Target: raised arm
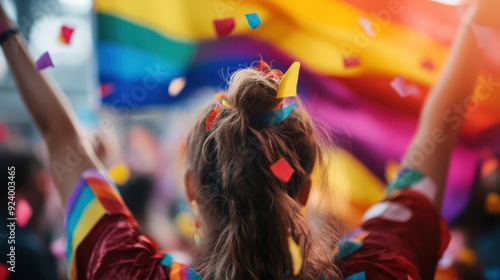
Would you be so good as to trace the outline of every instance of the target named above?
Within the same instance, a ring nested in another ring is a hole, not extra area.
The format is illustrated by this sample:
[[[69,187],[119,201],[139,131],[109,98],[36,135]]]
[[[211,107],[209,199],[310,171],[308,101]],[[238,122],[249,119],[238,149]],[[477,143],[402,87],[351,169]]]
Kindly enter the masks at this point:
[[[474,32],[475,28],[500,26],[500,18],[498,14],[500,7],[500,0],[479,0],[471,5],[462,23],[451,49],[450,53],[440,76],[431,90],[422,110],[417,131],[403,161],[403,166],[415,168],[430,177],[438,186],[435,202],[437,206],[441,207],[445,189],[446,180],[451,154],[454,146],[457,141],[462,124],[469,109],[465,104],[470,104],[470,99],[473,92],[484,56],[483,51],[478,48],[478,44]],[[482,85],[476,89],[482,97],[488,96],[491,86]]]
[[[16,35],[4,41],[1,45],[17,84],[18,90],[25,104],[48,147],[50,159],[51,171],[61,196],[64,206],[72,190],[78,181],[81,173],[89,168],[100,168],[101,164],[95,156],[88,139],[86,139],[80,128],[71,106],[59,88],[45,75],[37,71],[20,35]],[[0,28],[0,32],[14,28],[14,24],[9,21],[0,4]]]

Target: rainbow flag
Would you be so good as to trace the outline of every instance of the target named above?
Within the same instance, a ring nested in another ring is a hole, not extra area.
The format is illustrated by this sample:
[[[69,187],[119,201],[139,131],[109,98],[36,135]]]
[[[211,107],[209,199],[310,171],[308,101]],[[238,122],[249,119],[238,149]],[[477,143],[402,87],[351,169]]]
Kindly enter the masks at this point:
[[[427,92],[436,79],[445,60],[464,7],[452,7],[429,1],[353,0],[340,1],[330,0],[300,1],[257,0],[253,1],[233,0],[168,0],[96,0],[98,27],[98,50],[100,83],[114,85],[114,90],[103,98],[103,102],[117,110],[126,110],[179,103],[200,89],[225,87],[219,71],[248,65],[262,57],[281,70],[286,70],[293,61],[300,61],[302,66],[298,93],[304,98],[314,117],[327,125],[335,137],[343,143],[348,142],[353,155],[382,180],[387,162],[401,158],[414,132],[418,115]],[[448,192],[445,201],[444,214],[447,219],[453,219],[465,205],[474,177],[475,166],[480,151],[500,151],[500,89],[492,87],[486,98],[479,98],[474,111],[465,121],[461,141],[452,159]],[[500,81],[500,62],[492,47],[480,83]],[[400,75],[417,86],[421,94],[402,98],[391,86],[391,81]],[[218,39],[214,27],[213,20],[233,17],[237,25],[228,37]],[[179,77],[186,78],[186,85],[179,94],[173,95],[168,92],[169,83]],[[255,29],[250,28],[244,15],[250,13],[258,13],[262,23]],[[346,66],[345,61],[359,60],[359,65],[352,67]]]

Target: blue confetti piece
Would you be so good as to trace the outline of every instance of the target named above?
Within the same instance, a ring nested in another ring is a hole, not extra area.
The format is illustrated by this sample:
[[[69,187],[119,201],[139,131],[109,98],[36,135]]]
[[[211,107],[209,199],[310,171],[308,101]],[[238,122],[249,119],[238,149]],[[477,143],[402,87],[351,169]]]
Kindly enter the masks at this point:
[[[248,14],[245,14],[245,16],[249,25],[252,29],[256,29],[261,23],[261,19],[259,17],[257,13],[252,13]]]
[[[362,272],[360,272],[352,275],[344,279],[347,280],[364,280],[366,279],[366,275],[364,271]]]

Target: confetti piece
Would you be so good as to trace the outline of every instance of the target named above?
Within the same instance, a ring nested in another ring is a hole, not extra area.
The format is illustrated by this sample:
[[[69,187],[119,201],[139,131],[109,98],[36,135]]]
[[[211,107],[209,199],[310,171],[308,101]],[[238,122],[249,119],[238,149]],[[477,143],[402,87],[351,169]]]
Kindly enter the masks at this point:
[[[216,119],[221,110],[221,108],[217,106],[215,107],[214,107],[207,117],[206,120],[205,127],[207,131],[211,129],[213,125],[214,120]]]
[[[248,14],[245,14],[245,16],[249,25],[252,29],[256,29],[261,23],[261,19],[259,17],[257,13],[252,13]]]
[[[224,18],[226,19],[222,19],[214,20],[214,24],[218,38],[223,38],[227,36],[231,33],[235,26],[235,22],[234,18]]]
[[[184,88],[186,84],[186,80],[184,77],[180,77],[172,80],[169,85],[168,90],[169,95],[173,97],[178,95]]]
[[[412,95],[416,95],[420,93],[420,91],[417,85],[409,83],[407,83],[402,75],[400,75],[391,81],[391,85],[394,90],[402,97],[406,97]]]
[[[286,183],[288,182],[295,171],[294,170],[287,161],[283,158],[281,158],[270,167],[271,170],[274,175]]]
[[[74,30],[75,29],[66,25],[64,25],[61,27],[61,31],[59,36],[59,40],[63,43],[67,45],[69,45],[71,41],[71,40]]]
[[[227,108],[231,108],[231,106],[229,104],[226,100],[222,100],[221,103],[223,107]]]
[[[120,162],[108,168],[108,173],[111,178],[116,184],[120,185],[128,181],[128,180],[130,176],[130,172],[128,167],[126,163],[122,162]]]
[[[499,167],[499,162],[497,158],[492,158],[487,160],[482,164],[481,169],[481,177],[484,178],[490,174],[494,171]]]
[[[226,93],[223,91],[221,91],[215,95],[215,99],[219,101],[227,99],[226,98]]]
[[[459,253],[457,259],[458,262],[462,264],[464,264],[470,267],[474,266],[478,263],[477,262],[476,256],[473,250],[469,248],[462,248]]]
[[[7,266],[1,263],[0,264],[0,279],[8,279],[8,277],[10,273],[10,272]]]
[[[107,83],[105,84],[101,84],[99,89],[100,91],[101,97],[105,97],[105,96],[109,95],[115,91],[114,85],[111,83]]]
[[[269,64],[263,60],[262,59],[256,64],[255,68],[257,68],[255,69],[261,72],[266,72],[271,70],[271,68]]]
[[[343,59],[344,67],[347,68],[358,66],[361,64],[360,58],[358,57],[344,57]]]
[[[174,222],[181,235],[187,239],[188,239],[194,236],[193,235],[196,229],[195,224],[194,224],[192,215],[187,212],[182,212],[176,216],[174,220]]]
[[[281,79],[283,77],[283,73],[278,69],[274,69],[270,71],[266,76],[266,78],[270,78]]]
[[[476,40],[477,45],[479,49],[486,49],[490,46],[495,35],[492,29],[493,28],[473,24],[472,27]]]
[[[363,17],[359,17],[358,20],[365,33],[371,37],[375,37],[376,33],[371,22],[368,18]]]
[[[500,215],[500,195],[496,193],[491,192],[487,194],[487,195],[485,203],[486,212],[489,214],[494,215]]]
[[[299,274],[302,266],[303,264],[303,260],[300,246],[296,243],[292,237],[288,237],[289,252],[291,257],[293,268],[293,273],[295,276]]]
[[[49,67],[54,67],[53,63],[50,56],[48,52],[46,52],[36,61],[35,66],[37,71],[40,71],[45,69]]]
[[[9,139],[10,135],[10,130],[8,125],[4,123],[0,123],[0,142],[4,141]]]
[[[54,257],[55,256],[57,259],[61,260],[65,260],[66,254],[65,255],[66,249],[66,242],[64,238],[65,237],[60,237],[60,238],[54,241],[50,244],[50,251]]]
[[[350,277],[345,278],[345,280],[365,280],[366,278],[366,274],[363,270],[363,272],[361,272],[348,276]]]
[[[397,177],[399,169],[399,163],[396,161],[394,160],[390,160],[386,163],[385,168],[385,177],[387,182],[391,182]]]
[[[17,219],[17,224],[22,228],[26,226],[30,220],[32,215],[32,209],[29,203],[24,199],[21,199],[17,201],[15,212],[15,215]]]
[[[276,98],[278,98],[293,97],[297,95],[297,87],[300,67],[300,63],[296,61],[289,68],[283,76],[280,82],[278,89]]]
[[[407,275],[407,280],[414,280],[408,273]]]
[[[429,71],[433,71],[435,70],[435,66],[433,62],[431,60],[427,59],[423,61],[421,65],[423,68]]]

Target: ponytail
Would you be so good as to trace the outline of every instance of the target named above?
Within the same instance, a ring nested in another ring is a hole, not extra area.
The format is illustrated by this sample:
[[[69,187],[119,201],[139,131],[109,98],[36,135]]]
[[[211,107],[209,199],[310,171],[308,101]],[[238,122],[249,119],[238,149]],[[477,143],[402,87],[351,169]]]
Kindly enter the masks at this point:
[[[231,78],[227,101],[231,108],[224,108],[208,131],[204,120],[210,113],[211,108],[206,109],[189,135],[188,144],[188,161],[193,174],[197,194],[196,198],[202,214],[204,237],[196,259],[195,269],[206,279],[288,279],[294,277],[292,260],[290,254],[288,241],[290,237],[300,246],[303,259],[303,266],[299,278],[317,279],[321,276],[338,277],[338,270],[334,265],[329,250],[318,239],[311,237],[315,234],[302,212],[302,208],[297,198],[302,186],[309,181],[314,166],[321,156],[310,119],[298,106],[285,121],[273,127],[262,129],[254,126],[251,121],[252,116],[273,110],[281,102],[275,98],[278,83],[278,79],[265,77],[253,69],[244,69],[235,73]],[[294,173],[288,182],[282,181],[271,172],[270,166],[282,157],[294,168]]]

